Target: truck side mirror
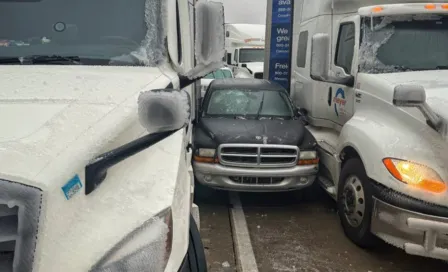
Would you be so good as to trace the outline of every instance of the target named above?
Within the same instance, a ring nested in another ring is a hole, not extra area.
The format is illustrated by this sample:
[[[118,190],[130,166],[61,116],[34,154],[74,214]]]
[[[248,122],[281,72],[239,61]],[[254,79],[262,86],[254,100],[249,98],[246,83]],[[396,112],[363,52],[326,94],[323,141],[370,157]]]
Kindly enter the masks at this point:
[[[141,125],[146,128],[149,134],[143,136],[121,146],[95,157],[85,168],[85,194],[87,195],[93,192],[106,178],[108,169],[120,162],[148,148],[166,138],[189,124],[191,116],[191,108],[190,95],[186,91],[182,91],[170,89],[157,89],[140,93],[138,100],[138,112]]]
[[[393,101],[393,105],[401,107],[415,107],[419,109],[425,117],[429,126],[438,131],[440,129],[442,122],[441,118],[436,114],[426,102],[426,93],[424,87],[420,85],[410,84],[402,84],[398,85],[394,88]]]
[[[330,52],[330,39],[329,34],[319,33],[314,35],[313,35],[311,43],[311,55],[310,74],[311,78],[315,80],[324,81],[328,80],[329,69],[329,65],[328,60]]]
[[[211,2],[201,1],[195,4],[196,19],[195,22],[195,46],[196,66],[185,74],[188,78],[199,78],[215,70],[217,66],[222,66],[225,53],[225,49],[224,45],[225,41],[224,20],[224,7],[222,3],[216,2]]]
[[[138,102],[138,111],[140,123],[150,133],[155,133],[180,129],[189,122],[191,111],[190,96],[188,92],[184,90],[166,89],[156,89],[149,91],[143,92],[139,95]]]
[[[404,85],[399,85],[394,88],[393,103],[394,105],[404,107],[416,107],[420,106],[426,102],[426,95],[424,87],[419,85],[406,84]]]
[[[227,53],[227,63],[228,65],[232,65],[232,61],[231,63],[232,59],[231,61],[232,56],[231,53]]]

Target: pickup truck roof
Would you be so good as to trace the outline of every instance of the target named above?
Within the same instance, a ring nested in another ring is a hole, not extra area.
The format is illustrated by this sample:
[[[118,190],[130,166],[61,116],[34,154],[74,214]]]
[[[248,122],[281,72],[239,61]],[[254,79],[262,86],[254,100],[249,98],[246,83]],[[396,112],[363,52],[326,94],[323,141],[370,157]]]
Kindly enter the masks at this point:
[[[263,79],[241,78],[233,78],[229,79],[216,79],[212,81],[210,88],[215,89],[227,89],[231,88],[252,89],[260,89],[268,91],[273,91],[286,90],[282,86],[275,82]]]

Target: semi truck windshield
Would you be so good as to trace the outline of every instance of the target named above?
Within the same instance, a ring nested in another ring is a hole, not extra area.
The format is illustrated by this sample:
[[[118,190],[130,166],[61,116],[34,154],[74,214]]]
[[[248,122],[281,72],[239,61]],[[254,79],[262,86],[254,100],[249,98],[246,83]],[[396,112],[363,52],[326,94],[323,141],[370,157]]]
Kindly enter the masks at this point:
[[[360,71],[371,73],[387,73],[409,71],[448,69],[448,24],[448,17],[436,15],[414,15],[412,16],[397,16],[375,17],[372,19],[368,17],[362,19],[360,51]]]
[[[22,64],[65,64],[69,65],[80,64],[105,65],[136,65],[155,66],[163,53],[164,43],[163,31],[161,23],[161,0],[45,0],[0,0],[0,24],[4,27],[0,27],[0,65],[11,64],[17,64],[18,58]]]
[[[264,55],[265,57],[264,49],[251,49],[243,48],[241,49],[240,50],[239,57],[239,61],[240,63],[257,62],[264,62]]]

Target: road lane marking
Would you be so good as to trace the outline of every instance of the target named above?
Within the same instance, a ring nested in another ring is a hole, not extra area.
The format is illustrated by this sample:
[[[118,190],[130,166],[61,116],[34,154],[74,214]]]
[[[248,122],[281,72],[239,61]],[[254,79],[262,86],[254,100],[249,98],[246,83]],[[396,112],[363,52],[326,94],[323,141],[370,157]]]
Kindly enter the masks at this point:
[[[229,210],[230,210],[230,215],[232,230],[232,234],[233,238],[235,255],[237,270],[239,272],[258,272],[258,269],[255,257],[250,238],[245,216],[240,200],[238,193],[234,192],[230,192],[229,195],[232,206]]]

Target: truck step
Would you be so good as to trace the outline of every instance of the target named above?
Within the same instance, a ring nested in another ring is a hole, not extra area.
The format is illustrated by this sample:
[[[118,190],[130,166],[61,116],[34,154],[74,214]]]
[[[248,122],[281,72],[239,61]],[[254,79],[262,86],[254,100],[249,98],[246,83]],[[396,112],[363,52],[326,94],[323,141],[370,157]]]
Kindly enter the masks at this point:
[[[327,178],[323,176],[318,176],[318,180],[320,184],[329,195],[333,198],[337,197],[336,196],[336,189],[332,181],[331,181]]]

